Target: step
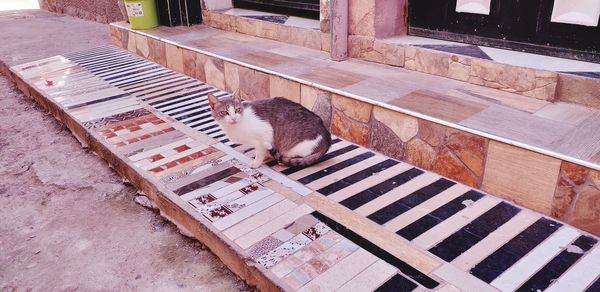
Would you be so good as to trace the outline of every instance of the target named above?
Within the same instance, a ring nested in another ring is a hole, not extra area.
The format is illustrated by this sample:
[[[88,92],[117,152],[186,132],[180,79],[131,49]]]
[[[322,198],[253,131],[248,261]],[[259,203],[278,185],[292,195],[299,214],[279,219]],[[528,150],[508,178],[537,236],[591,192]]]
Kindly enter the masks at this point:
[[[144,31],[131,31],[125,23],[111,24],[114,43],[158,63],[229,92],[239,91],[244,98],[286,96],[319,113],[330,124],[333,133],[353,142],[469,185],[572,224],[600,235],[600,205],[595,203],[600,196],[598,189],[600,164],[600,110],[567,103],[555,103],[422,73],[353,59],[334,63],[325,52],[201,26],[186,28],[160,28]]]
[[[600,109],[600,64],[521,52],[406,35],[390,36],[388,32],[384,32],[385,37],[375,37],[373,29],[379,30],[373,16],[381,11],[373,11],[374,1],[366,1],[361,8],[350,4],[349,27],[349,55],[354,58],[395,66],[488,87],[521,94],[530,97],[544,100],[569,102]],[[212,27],[278,41],[324,51],[330,51],[330,7],[327,0],[321,2],[321,12],[320,19],[301,19],[291,16],[244,9],[203,10],[203,23]],[[382,23],[391,23],[392,19],[383,19]],[[387,3],[385,7],[393,7],[392,3]]]
[[[516,289],[559,291],[596,291],[600,282],[600,248],[597,237],[536,212],[515,205],[467,186],[337,137],[325,160],[308,168],[287,168],[270,162],[256,170],[247,167],[251,150],[219,136],[219,130],[205,114],[210,111],[206,102],[208,93],[224,96],[230,93],[144,60],[118,48],[100,47],[10,67],[11,77],[22,91],[34,99],[68,127],[81,142],[105,160],[121,175],[157,203],[163,215],[190,232],[212,250],[232,271],[261,290],[310,291],[419,291],[433,289],[440,291],[512,291]]]

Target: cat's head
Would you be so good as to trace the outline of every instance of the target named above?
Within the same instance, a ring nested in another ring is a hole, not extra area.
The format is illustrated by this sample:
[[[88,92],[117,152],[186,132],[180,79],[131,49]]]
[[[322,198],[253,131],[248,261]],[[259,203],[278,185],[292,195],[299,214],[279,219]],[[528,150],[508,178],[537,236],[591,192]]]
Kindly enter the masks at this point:
[[[239,121],[244,110],[241,99],[237,96],[233,96],[225,97],[220,99],[209,93],[208,99],[212,112],[212,114],[216,121],[221,122],[225,122],[229,124],[235,124]]]

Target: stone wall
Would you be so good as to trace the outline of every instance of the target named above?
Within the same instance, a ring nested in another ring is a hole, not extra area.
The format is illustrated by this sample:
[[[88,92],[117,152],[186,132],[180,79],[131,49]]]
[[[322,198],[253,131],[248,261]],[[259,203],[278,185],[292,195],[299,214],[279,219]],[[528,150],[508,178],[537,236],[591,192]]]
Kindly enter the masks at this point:
[[[317,88],[278,76],[272,75],[237,64],[170,44],[117,27],[111,26],[112,40],[114,44],[177,71],[194,77],[202,81],[230,92],[238,91],[244,98],[253,99],[257,96],[268,97],[284,95],[317,113],[330,127],[332,133],[353,142],[444,176],[514,202],[518,204],[565,221],[584,230],[600,235],[600,172],[542,154],[496,141],[358,100],[321,90]]]
[[[125,20],[119,6],[117,0],[40,0],[40,7],[51,12],[61,13],[89,20],[105,23],[120,21]]]

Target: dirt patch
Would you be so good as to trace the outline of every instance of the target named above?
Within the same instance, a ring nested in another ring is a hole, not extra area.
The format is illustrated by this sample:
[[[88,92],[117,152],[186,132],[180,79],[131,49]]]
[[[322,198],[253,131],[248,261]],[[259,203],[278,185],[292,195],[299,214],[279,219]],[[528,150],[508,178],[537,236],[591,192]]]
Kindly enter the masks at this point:
[[[3,75],[0,79],[0,178],[0,286],[0,290],[68,291],[72,290],[91,291],[105,290],[208,291],[241,291],[250,289],[226,268],[211,252],[202,249],[199,242],[182,237],[173,226],[157,214],[134,203],[135,189],[123,183],[120,177],[109,168],[105,162],[82,148],[69,131],[31,100],[21,94]]]

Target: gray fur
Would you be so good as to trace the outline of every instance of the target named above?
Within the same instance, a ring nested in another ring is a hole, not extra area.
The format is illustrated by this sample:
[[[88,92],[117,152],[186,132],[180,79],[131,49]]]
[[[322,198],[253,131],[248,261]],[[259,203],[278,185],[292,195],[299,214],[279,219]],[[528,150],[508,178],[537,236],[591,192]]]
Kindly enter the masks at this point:
[[[242,103],[242,115],[245,108],[252,108],[256,115],[261,119],[268,122],[273,127],[273,148],[270,152],[273,157],[281,163],[291,166],[306,166],[318,162],[331,146],[331,136],[320,117],[299,104],[281,97],[277,97],[270,99],[265,99]],[[283,155],[299,143],[308,140],[314,140],[319,136],[323,137],[314,149],[312,154],[305,157],[287,157]],[[233,105],[237,111],[240,104],[238,98],[227,97],[221,100],[216,104],[212,105],[213,109],[213,116],[217,119],[222,118],[221,109],[226,109],[229,105]]]

